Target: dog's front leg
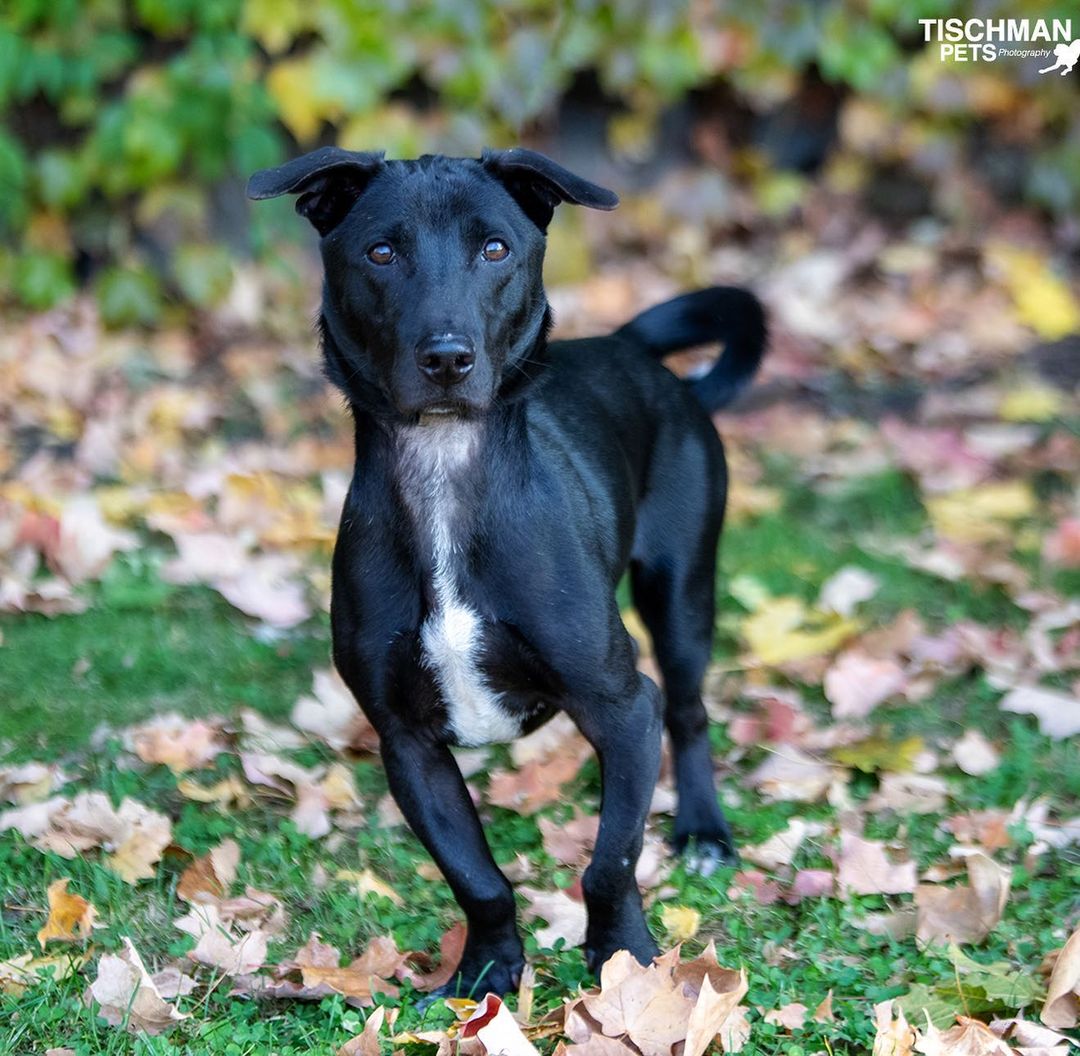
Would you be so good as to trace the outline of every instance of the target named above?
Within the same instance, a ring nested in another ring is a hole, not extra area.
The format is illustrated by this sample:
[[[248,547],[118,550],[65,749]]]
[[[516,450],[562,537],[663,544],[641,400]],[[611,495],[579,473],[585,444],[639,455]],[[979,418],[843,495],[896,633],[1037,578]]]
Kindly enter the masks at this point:
[[[469,996],[475,989],[479,995],[491,991],[501,995],[518,987],[524,963],[523,947],[516,928],[513,888],[495,864],[456,761],[446,746],[400,728],[392,736],[383,736],[381,751],[391,793],[412,829],[437,863],[467,917],[467,941],[456,976],[435,994],[439,996]]]
[[[593,858],[581,879],[588,913],[586,959],[590,969],[596,972],[615,951],[625,948],[646,965],[659,951],[645,921],[640,893],[635,878],[635,868],[642,849],[644,824],[658,775],[660,760],[662,702],[658,687],[644,675],[637,675],[638,683],[630,698],[587,701],[570,713],[596,751],[601,769],[602,795],[599,830]]]

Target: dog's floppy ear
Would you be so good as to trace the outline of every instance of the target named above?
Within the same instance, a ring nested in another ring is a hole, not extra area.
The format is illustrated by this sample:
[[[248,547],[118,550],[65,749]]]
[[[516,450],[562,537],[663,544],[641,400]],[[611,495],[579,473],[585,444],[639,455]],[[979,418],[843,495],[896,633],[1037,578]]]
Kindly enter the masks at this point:
[[[295,210],[309,220],[321,236],[325,236],[344,218],[372,178],[384,165],[383,152],[353,152],[329,145],[304,155],[275,168],[264,169],[254,173],[248,181],[247,194],[251,199],[267,199],[290,193],[299,195]]]
[[[542,154],[522,148],[504,150],[484,150],[480,161],[486,171],[500,181],[526,214],[542,231],[546,229],[552,218],[555,206],[562,202],[605,210],[614,209],[618,204],[618,197],[612,192],[577,176]]]

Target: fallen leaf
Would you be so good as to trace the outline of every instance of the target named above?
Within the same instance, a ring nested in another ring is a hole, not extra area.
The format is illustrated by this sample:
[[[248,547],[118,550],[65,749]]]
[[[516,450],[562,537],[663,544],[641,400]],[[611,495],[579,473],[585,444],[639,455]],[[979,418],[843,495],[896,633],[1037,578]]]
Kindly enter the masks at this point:
[[[240,858],[240,848],[235,840],[227,839],[193,862],[182,873],[176,889],[177,896],[188,902],[217,902],[224,897],[235,878]]]
[[[257,928],[238,936],[222,920],[217,906],[212,904],[193,905],[188,914],[173,922],[176,928],[196,938],[196,945],[187,956],[198,963],[218,968],[227,975],[246,975],[262,967],[266,960],[268,935]]]
[[[539,818],[538,824],[543,840],[545,851],[561,864],[578,865],[594,847],[599,826],[599,816],[576,812],[574,817],[566,822],[560,823],[548,818]]]
[[[920,943],[951,942],[963,944],[980,942],[988,936],[1000,920],[1007,900],[1011,883],[1011,869],[1000,866],[983,853],[976,852],[965,857],[969,884],[949,888],[928,884],[919,885],[914,895],[917,912],[917,939]]]
[[[880,775],[879,787],[866,803],[866,809],[871,812],[890,810],[903,814],[914,814],[921,815],[939,813],[945,809],[948,790],[946,780],[932,774],[884,773]]]
[[[563,891],[545,892],[523,885],[519,890],[527,902],[524,912],[525,919],[530,921],[541,918],[547,922],[547,926],[535,929],[534,936],[542,948],[553,948],[560,939],[567,948],[580,946],[585,940],[587,917],[584,903],[570,897]]]
[[[1076,1027],[1080,1018],[1080,926],[1072,934],[1058,954],[1049,980],[1047,996],[1040,1015],[1043,1023],[1048,1027],[1066,1029]]]
[[[824,692],[831,705],[834,719],[863,718],[885,701],[901,693],[907,684],[904,670],[895,659],[873,657],[854,647],[842,653],[827,670],[824,680]]]
[[[380,878],[368,867],[360,871],[352,870],[339,870],[335,875],[335,880],[351,883],[360,897],[372,894],[388,899],[396,905],[403,905],[405,900],[388,884]]]
[[[314,671],[312,695],[299,698],[291,712],[291,721],[298,729],[323,740],[332,747],[339,750],[350,748],[376,752],[379,738],[359,707],[354,697],[335,668]]]
[[[775,870],[782,866],[791,865],[798,851],[808,836],[820,835],[823,831],[823,826],[819,823],[802,821],[799,817],[788,820],[787,826],[759,845],[745,845],[739,848],[740,857],[765,869]]]
[[[799,599],[794,597],[780,597],[767,600],[742,622],[741,632],[754,658],[768,666],[776,666],[793,661],[798,661],[832,652],[857,632],[858,624],[854,621],[831,613],[813,612]]]
[[[83,897],[67,891],[70,878],[62,878],[51,883],[47,890],[49,913],[46,923],[37,933],[38,941],[43,951],[49,941],[76,941],[90,937],[97,914],[95,907]]]
[[[218,754],[226,750],[220,724],[209,720],[192,719],[172,713],[160,716],[127,731],[124,738],[125,746],[145,762],[167,765],[175,774],[209,766]]]
[[[377,1005],[366,1019],[362,1032],[338,1048],[336,1056],[380,1056],[380,1045],[378,1037],[386,1017],[386,1007]]]
[[[916,886],[917,868],[915,861],[910,859],[895,864],[886,853],[885,844],[879,841],[865,839],[845,829],[841,834],[841,840],[837,863],[837,883],[841,894],[896,894],[913,892]]]
[[[521,1028],[499,997],[489,992],[478,1004],[472,1013],[461,1026],[458,1035],[461,1040],[459,1049],[464,1055],[472,1051],[466,1043],[472,1038],[479,1043],[481,1056],[538,1056],[537,1050],[522,1032]]]
[[[1034,686],[1022,686],[1012,689],[1000,702],[1001,710],[1022,714],[1031,714],[1037,718],[1040,730],[1046,735],[1057,740],[1074,736],[1080,732],[1080,699],[1076,695]]]
[[[99,961],[97,977],[90,985],[87,993],[98,1005],[98,1015],[112,1026],[124,1026],[133,1033],[159,1034],[171,1028],[178,1022],[189,1017],[164,1000],[152,980],[130,939],[124,937],[122,941],[124,947],[119,955],[104,954]]]
[[[993,243],[986,251],[987,258],[998,271],[1015,303],[1018,318],[1044,340],[1057,341],[1080,328],[1080,311],[1067,283],[1051,269],[1050,262],[1033,250],[1002,243]]]
[[[0,994],[10,994],[16,997],[21,996],[26,990],[42,981],[50,979],[57,982],[69,978],[80,970],[89,958],[87,953],[67,953],[36,958],[32,953],[28,952],[0,962]]]
[[[988,483],[944,495],[928,496],[924,500],[930,520],[938,536],[960,543],[983,543],[1010,539],[1015,531],[1015,522],[1035,514],[1037,506],[1035,496],[1030,484],[1026,480]]]
[[[872,1056],[910,1056],[915,1050],[916,1032],[909,1024],[902,1009],[896,1007],[896,1018],[894,1019],[894,1002],[889,999],[874,1006],[874,1017],[876,1032],[873,1044]]]
[[[970,728],[965,730],[963,736],[953,745],[952,752],[953,759],[959,769],[970,776],[980,776],[996,769],[1000,762],[1000,754],[989,740],[977,729]]]
[[[467,930],[464,924],[459,922],[445,932],[440,940],[440,962],[438,968],[423,975],[413,973],[413,984],[418,990],[429,991],[437,989],[452,979],[461,960],[467,935]]]
[[[191,779],[182,779],[177,784],[177,789],[185,798],[197,802],[213,804],[223,808],[234,807],[241,811],[251,804],[252,798],[249,790],[239,778],[231,774],[229,776],[208,786],[204,786]]]
[[[856,566],[845,566],[828,579],[822,586],[817,604],[818,608],[823,611],[832,612],[844,617],[851,617],[859,605],[875,596],[880,587],[880,579],[864,569]]]
[[[698,932],[701,922],[701,915],[699,911],[690,907],[677,905],[666,905],[661,908],[661,923],[670,940],[674,943],[678,944],[693,938]]]
[[[778,1025],[789,1031],[800,1030],[805,1025],[809,1012],[808,1007],[802,1003],[794,1002],[766,1012],[763,1018],[765,1022]]]
[[[584,759],[576,754],[566,754],[544,760],[532,759],[516,771],[497,770],[491,773],[486,795],[488,802],[524,815],[534,814],[541,808],[562,798],[562,786],[576,776]]]
[[[957,1016],[958,1024],[941,1033],[929,1018],[915,1046],[916,1051],[929,1056],[1015,1056],[1011,1047],[980,1021],[964,1016]]]
[[[751,786],[757,788],[767,800],[813,802],[822,798],[828,790],[834,779],[834,768],[808,755],[792,745],[786,745],[769,753],[763,762],[756,767],[746,779]]]

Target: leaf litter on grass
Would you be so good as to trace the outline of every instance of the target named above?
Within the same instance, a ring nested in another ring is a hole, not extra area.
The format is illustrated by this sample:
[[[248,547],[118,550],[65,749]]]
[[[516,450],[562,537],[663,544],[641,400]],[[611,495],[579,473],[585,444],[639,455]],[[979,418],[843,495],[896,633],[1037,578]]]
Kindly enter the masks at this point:
[[[1052,270],[1049,244],[1024,250],[878,233],[840,248],[811,211],[799,229],[764,237],[775,342],[763,381],[797,398],[723,416],[733,474],[732,523],[724,551],[733,575],[720,612],[723,691],[710,700],[722,788],[744,850],[745,868],[700,881],[671,862],[663,842],[675,798],[670,766],[661,777],[637,874],[657,935],[740,951],[693,983],[680,981],[672,957],[646,969],[621,960],[582,994],[575,953],[551,949],[580,938],[585,914],[576,878],[596,838],[598,793],[587,743],[561,718],[510,748],[461,760],[472,792],[519,885],[542,1010],[509,1026],[510,1005],[492,997],[454,1007],[451,1029],[416,1030],[443,1053],[528,1052],[557,1044],[606,1055],[785,1045],[870,1048],[879,1053],[1057,1051],[1076,1020],[1076,950],[1064,895],[1080,834],[1071,762],[1080,642],[1071,576],[1079,563],[1074,394],[1040,377],[1024,350],[1034,335],[1059,335],[1075,315],[1075,294]],[[0,991],[23,996],[76,975],[105,977],[94,1005],[119,1026],[121,1002],[140,1010],[133,1026],[190,1036],[224,993],[376,1007],[364,1027],[333,1042],[369,1056],[401,1036],[393,1005],[450,980],[464,940],[460,926],[445,932],[446,887],[407,835],[367,762],[378,741],[335,672],[320,667],[284,727],[249,710],[222,719],[162,713],[69,760],[0,766],[0,839],[18,855],[42,851],[40,872],[12,892],[15,946],[0,961]],[[334,397],[318,385],[316,360],[291,351],[307,334],[269,340],[228,335],[211,363],[188,334],[104,335],[92,314],[60,311],[15,325],[0,341],[5,406],[26,438],[0,491],[0,611],[74,613],[108,604],[107,579],[121,566],[142,559],[178,591],[205,584],[248,619],[251,632],[284,648],[328,606],[327,558],[350,469],[350,434]],[[603,276],[551,291],[566,333],[592,332],[675,290],[671,280],[630,259]],[[922,397],[900,418],[874,407],[864,419],[821,412],[798,395],[894,383],[916,386]],[[751,277],[747,255],[727,252],[698,262],[735,280]],[[363,922],[355,938],[300,940],[346,913]],[[640,619],[626,615],[647,669],[657,674]],[[834,1016],[818,1014],[835,974]],[[276,840],[285,848],[275,865],[261,845]],[[122,942],[129,904],[139,929]],[[211,700],[209,709],[231,715],[234,702]],[[1060,919],[1047,919],[1051,885]],[[908,1017],[879,999],[895,994]]]

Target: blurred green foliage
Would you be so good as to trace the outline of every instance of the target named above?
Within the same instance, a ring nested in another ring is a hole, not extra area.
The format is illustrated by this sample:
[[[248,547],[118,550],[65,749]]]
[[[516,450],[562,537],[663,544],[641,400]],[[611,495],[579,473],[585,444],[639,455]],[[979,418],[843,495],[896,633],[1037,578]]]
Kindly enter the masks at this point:
[[[640,143],[666,107],[692,89],[714,82],[728,83],[751,111],[762,112],[792,96],[807,68],[871,101],[884,122],[907,122],[909,150],[982,123],[1016,123],[1017,140],[1041,158],[1026,188],[1030,199],[1057,213],[1077,203],[1080,139],[1071,118],[1076,93],[1058,77],[1034,78],[1007,62],[950,68],[922,43],[918,18],[954,16],[976,6],[933,0],[768,0],[756,5],[687,0],[112,0],[4,0],[0,7],[0,225],[0,285],[27,308],[47,309],[83,283],[92,284],[107,322],[152,324],[167,303],[212,307],[229,292],[234,254],[248,236],[237,187],[243,176],[300,149],[331,140],[352,148],[380,146],[397,156],[433,149],[474,151],[483,143],[506,143],[543,126],[578,72],[593,71],[604,91],[625,108],[611,123],[611,148]],[[990,0],[977,5],[980,17],[1069,17],[1069,11],[1031,0]],[[901,150],[903,136],[883,150]]]

